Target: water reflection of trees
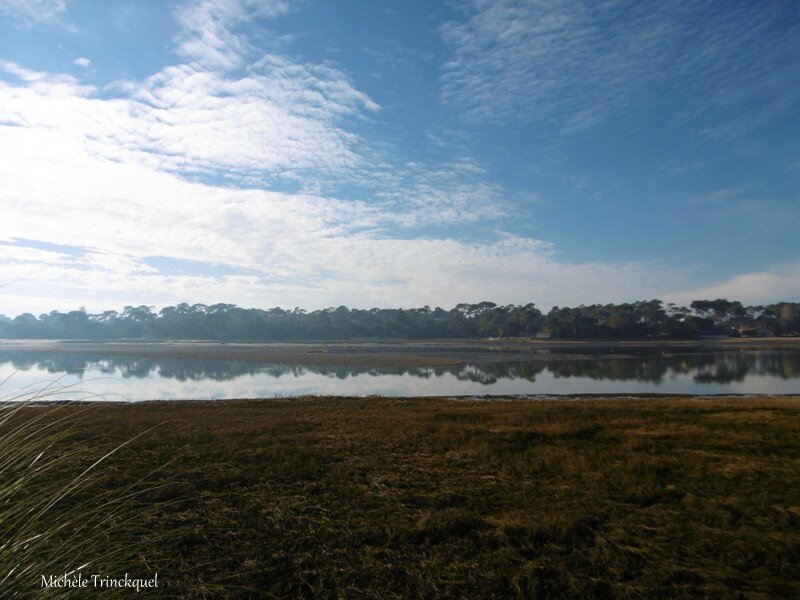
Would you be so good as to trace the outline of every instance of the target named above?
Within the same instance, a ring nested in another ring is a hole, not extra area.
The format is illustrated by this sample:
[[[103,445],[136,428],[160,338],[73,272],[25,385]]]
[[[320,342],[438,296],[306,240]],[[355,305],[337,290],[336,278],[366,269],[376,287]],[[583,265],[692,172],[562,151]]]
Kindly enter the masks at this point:
[[[554,361],[547,366],[555,377],[586,377],[597,380],[635,380],[640,382],[659,383],[668,377],[691,376],[697,383],[719,383],[724,384],[743,381],[748,375],[770,376],[785,379],[800,378],[800,353],[793,351],[726,351],[711,353],[693,353],[657,356],[651,355],[590,360]]]
[[[252,375],[262,371],[263,365],[233,361],[212,361],[188,359],[152,358],[116,356],[105,356],[74,353],[38,353],[9,351],[0,353],[0,364],[9,363],[16,369],[27,370],[35,367],[53,374],[67,373],[76,376],[81,377],[85,371],[98,371],[103,374],[122,377],[124,379],[143,379],[156,375],[168,379],[200,381],[204,380],[225,381],[247,374]]]
[[[560,359],[553,354],[547,362],[490,362],[457,366],[425,367],[352,367],[309,365],[279,365],[233,361],[107,356],[71,353],[37,353],[21,351],[0,351],[0,364],[10,363],[15,369],[26,370],[36,367],[53,374],[67,373],[79,377],[87,370],[125,378],[142,379],[155,376],[182,381],[226,381],[245,375],[267,375],[273,377],[298,377],[313,374],[341,380],[355,376],[409,376],[426,379],[448,374],[461,381],[490,385],[502,380],[525,380],[533,382],[539,374],[547,370],[556,378],[587,378],[597,380],[631,380],[658,384],[666,378],[680,376],[693,377],[698,384],[742,382],[749,375],[771,376],[783,379],[800,378],[800,351],[753,351],[735,350],[710,353],[684,353],[672,354],[649,352],[626,356],[568,357]]]
[[[637,356],[558,359],[554,358],[545,363],[516,363],[502,362],[465,366],[450,371],[460,380],[489,384],[502,380],[524,379],[533,382],[538,374],[548,370],[556,378],[587,378],[595,380],[622,381],[633,381],[651,383],[660,383],[666,378],[682,376],[691,377],[698,383],[714,383],[725,384],[742,381],[749,375],[771,376],[783,379],[800,378],[800,352],[766,351],[748,352],[742,351],[672,355],[657,355],[651,352]]]

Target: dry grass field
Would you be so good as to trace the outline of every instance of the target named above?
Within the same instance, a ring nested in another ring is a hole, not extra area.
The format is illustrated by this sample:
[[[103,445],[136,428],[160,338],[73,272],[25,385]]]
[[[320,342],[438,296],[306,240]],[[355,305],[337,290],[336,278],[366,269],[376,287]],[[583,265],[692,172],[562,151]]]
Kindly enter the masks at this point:
[[[293,598],[610,598],[679,597],[800,598],[800,397],[666,398],[486,402],[448,399],[328,398],[203,403],[169,402],[61,407],[58,412],[82,411],[72,432],[57,450],[81,448],[97,455],[155,425],[160,425],[105,460],[97,489],[113,489],[141,479],[169,484],[137,496],[146,509],[137,525],[159,537],[138,551],[127,571],[144,576],[157,571],[164,584],[158,594],[185,598],[266,597]],[[30,407],[23,419],[43,409]]]

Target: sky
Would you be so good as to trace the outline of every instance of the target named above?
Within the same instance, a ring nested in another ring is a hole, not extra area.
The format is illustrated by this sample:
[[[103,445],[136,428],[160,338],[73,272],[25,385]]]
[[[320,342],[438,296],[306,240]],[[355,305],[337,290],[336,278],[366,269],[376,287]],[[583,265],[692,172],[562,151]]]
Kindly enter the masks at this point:
[[[679,303],[721,296],[754,304],[800,299],[800,5],[789,1],[470,0],[461,1],[190,0],[0,0],[0,313],[121,309],[124,305],[222,302],[261,308],[453,306],[460,302],[529,303],[547,307],[658,298]]]

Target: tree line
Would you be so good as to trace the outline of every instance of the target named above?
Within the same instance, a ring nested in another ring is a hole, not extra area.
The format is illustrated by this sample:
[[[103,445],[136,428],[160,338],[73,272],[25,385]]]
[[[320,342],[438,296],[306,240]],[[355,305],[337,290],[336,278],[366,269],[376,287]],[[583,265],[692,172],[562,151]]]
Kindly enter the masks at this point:
[[[708,336],[800,335],[800,303],[783,302],[762,306],[745,306],[739,301],[717,300],[695,300],[688,306],[665,304],[659,300],[572,307],[554,307],[545,314],[533,305],[498,305],[492,302],[462,303],[449,310],[428,307],[405,309],[353,309],[343,306],[312,311],[302,310],[242,308],[232,304],[180,304],[157,310],[149,306],[126,306],[123,310],[90,314],[83,310],[64,312],[54,311],[37,316],[27,313],[11,318],[0,314],[0,338],[29,339],[202,339],[225,340],[330,340],[360,338],[422,338],[550,337],[558,339],[691,339]]]

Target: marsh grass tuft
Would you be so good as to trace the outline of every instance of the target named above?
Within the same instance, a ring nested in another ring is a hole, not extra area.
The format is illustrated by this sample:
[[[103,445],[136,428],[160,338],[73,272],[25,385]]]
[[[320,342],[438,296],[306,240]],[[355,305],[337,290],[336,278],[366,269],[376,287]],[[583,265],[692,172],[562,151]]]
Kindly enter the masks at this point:
[[[146,496],[171,487],[172,481],[163,478],[156,483],[149,482],[154,472],[140,473],[133,477],[117,477],[107,466],[109,458],[123,451],[128,444],[151,432],[147,430],[113,445],[90,442],[76,443],[88,405],[74,406],[57,401],[65,397],[87,401],[96,399],[98,395],[53,381],[8,391],[0,395],[0,558],[0,598],[83,597],[87,590],[49,588],[42,586],[42,577],[72,576],[78,573],[117,576],[130,572],[145,576],[152,568],[142,560],[142,551],[161,541],[169,532],[152,531],[154,510],[164,510],[167,503],[155,505],[144,500]],[[125,593],[105,590],[107,597]]]

